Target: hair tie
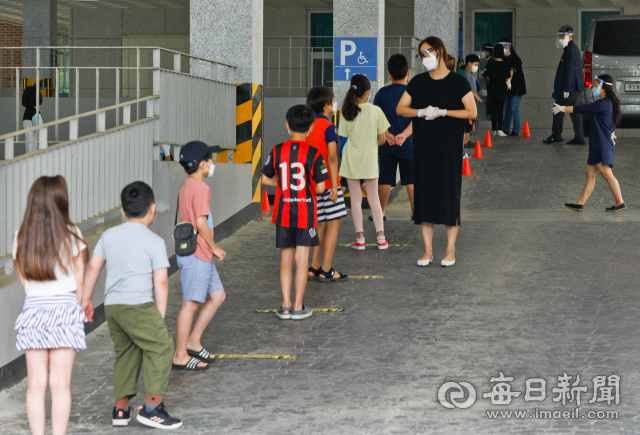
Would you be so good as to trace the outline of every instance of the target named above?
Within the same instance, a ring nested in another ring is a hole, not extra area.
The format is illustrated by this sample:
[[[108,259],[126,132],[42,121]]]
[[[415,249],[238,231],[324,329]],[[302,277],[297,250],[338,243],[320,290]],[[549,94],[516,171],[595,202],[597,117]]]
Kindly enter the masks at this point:
[[[357,90],[357,86],[355,85],[350,86],[352,87],[352,88]]]

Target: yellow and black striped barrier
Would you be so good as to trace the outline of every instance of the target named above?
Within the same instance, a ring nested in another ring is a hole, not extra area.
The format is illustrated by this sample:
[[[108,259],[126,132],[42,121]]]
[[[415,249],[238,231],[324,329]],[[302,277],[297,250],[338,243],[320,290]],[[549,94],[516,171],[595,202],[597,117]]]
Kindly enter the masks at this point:
[[[241,83],[237,85],[236,100],[236,149],[233,155],[233,163],[252,163],[252,180],[253,202],[261,202],[261,182],[263,135],[263,85],[248,83]],[[218,162],[228,162],[228,151],[218,153]]]
[[[294,360],[297,359],[297,355],[270,355],[248,354],[211,354],[217,358],[232,359],[238,359],[242,358],[253,359],[290,359]]]
[[[345,308],[313,308],[312,311],[315,312],[340,312],[345,311]],[[278,311],[275,309],[265,309],[263,310],[255,310],[255,312],[260,313],[275,313]]]
[[[356,279],[384,279],[384,276],[377,276],[373,275],[369,276],[370,275],[358,276],[354,276],[350,275],[349,278]]]
[[[55,88],[54,79],[41,78],[39,81],[40,82],[39,86],[40,92],[43,97],[55,97]],[[23,78],[23,89],[36,84],[36,78]]]

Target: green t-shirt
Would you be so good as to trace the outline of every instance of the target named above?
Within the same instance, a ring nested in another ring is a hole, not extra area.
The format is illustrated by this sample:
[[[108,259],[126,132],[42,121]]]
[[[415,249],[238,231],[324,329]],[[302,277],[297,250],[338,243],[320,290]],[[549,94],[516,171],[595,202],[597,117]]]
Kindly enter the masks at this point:
[[[342,154],[342,163],[339,172],[340,176],[351,179],[373,179],[379,177],[378,158],[378,143],[377,136],[384,133],[390,126],[381,108],[369,103],[359,104],[361,110],[355,119],[351,121],[341,118],[338,132],[339,136],[348,138]]]

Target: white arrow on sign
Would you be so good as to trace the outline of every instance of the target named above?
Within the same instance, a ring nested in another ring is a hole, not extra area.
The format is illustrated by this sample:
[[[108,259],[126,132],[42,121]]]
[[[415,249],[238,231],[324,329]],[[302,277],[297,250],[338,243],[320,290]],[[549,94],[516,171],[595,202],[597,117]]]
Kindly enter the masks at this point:
[[[345,70],[346,76],[347,81],[349,78],[350,69],[346,68],[348,69]]]

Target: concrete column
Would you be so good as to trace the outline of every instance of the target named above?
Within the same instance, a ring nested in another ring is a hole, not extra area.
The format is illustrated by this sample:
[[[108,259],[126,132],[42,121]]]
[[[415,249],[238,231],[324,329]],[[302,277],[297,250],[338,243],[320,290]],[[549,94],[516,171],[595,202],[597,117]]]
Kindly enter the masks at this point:
[[[236,104],[236,150],[219,153],[216,159],[220,162],[249,163],[253,166],[252,201],[259,203],[261,187],[260,178],[262,166],[263,130],[263,0],[190,0],[190,54],[196,56],[238,66],[234,79],[237,83]],[[219,68],[218,75],[211,78],[226,79],[225,68]],[[210,77],[210,72],[201,67],[201,74],[205,77]]]
[[[386,81],[386,60],[384,56],[385,32],[385,0],[333,0],[333,32],[335,38],[378,38],[377,51],[377,81],[371,81],[371,102],[379,88],[383,86]],[[349,81],[337,81],[334,76],[333,89],[336,101],[340,108],[349,87]]]
[[[23,47],[49,46],[53,46],[57,45],[57,0],[23,0],[23,38],[22,43]],[[40,52],[40,66],[56,66],[55,51],[46,50]],[[36,63],[36,50],[23,50],[23,66],[34,66]],[[36,71],[33,69],[28,69],[23,72],[23,78],[36,78]],[[40,70],[40,77],[53,77],[51,71],[47,70]]]
[[[436,36],[443,41],[448,52],[452,56],[457,58],[458,46],[458,24],[459,0],[414,0],[414,35],[420,39],[423,39],[429,36]]]

